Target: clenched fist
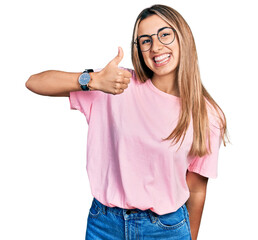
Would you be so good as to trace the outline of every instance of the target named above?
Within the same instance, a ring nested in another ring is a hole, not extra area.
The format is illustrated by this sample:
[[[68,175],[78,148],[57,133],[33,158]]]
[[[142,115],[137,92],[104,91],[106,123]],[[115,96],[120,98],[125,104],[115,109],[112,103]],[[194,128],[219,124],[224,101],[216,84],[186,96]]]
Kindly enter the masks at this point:
[[[122,93],[127,88],[129,83],[130,83],[130,79],[132,75],[129,71],[121,69],[118,66],[121,61],[122,60],[124,55],[123,51],[121,47],[119,47],[118,51],[118,55],[106,65],[107,66],[100,71],[101,72],[92,73],[92,79],[90,83],[89,82],[89,87],[98,90],[105,92],[105,93],[118,94]]]

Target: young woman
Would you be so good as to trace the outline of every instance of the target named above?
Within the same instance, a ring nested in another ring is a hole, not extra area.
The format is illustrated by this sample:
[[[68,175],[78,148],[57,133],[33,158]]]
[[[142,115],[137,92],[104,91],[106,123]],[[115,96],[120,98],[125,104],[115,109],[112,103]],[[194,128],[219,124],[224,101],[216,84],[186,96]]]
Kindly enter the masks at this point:
[[[168,6],[155,5],[142,11],[137,18],[134,29],[132,43],[132,59],[134,70],[117,67],[124,55],[120,47],[117,56],[100,71],[87,70],[82,73],[70,73],[58,71],[48,71],[32,75],[25,85],[32,91],[42,95],[55,96],[69,96],[71,108],[80,110],[86,117],[88,125],[87,156],[87,168],[93,199],[88,218],[86,236],[86,240],[97,239],[197,239],[205,199],[208,177],[217,177],[217,162],[219,149],[222,139],[225,145],[226,129],[226,120],[223,112],[203,86],[200,78],[195,43],[189,26],[178,12]]]

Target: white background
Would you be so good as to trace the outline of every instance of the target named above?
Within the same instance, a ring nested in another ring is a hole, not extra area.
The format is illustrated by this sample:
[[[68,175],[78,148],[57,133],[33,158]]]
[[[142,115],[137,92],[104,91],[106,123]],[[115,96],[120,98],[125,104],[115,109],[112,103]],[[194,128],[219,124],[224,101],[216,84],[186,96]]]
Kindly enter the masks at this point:
[[[84,239],[88,212],[92,198],[86,171],[86,147],[87,125],[85,118],[79,111],[71,111],[68,98],[45,97],[34,94],[25,88],[25,82],[31,74],[51,69],[75,72],[79,72],[87,68],[103,68],[117,53],[117,46],[123,47],[125,55],[120,65],[126,67],[132,67],[130,56],[130,44],[134,21],[141,10],[157,2],[153,1],[131,1],[39,0],[1,1],[0,8],[1,40],[0,49],[1,66],[0,123],[0,240],[24,239],[29,240]],[[258,118],[257,111],[257,62],[258,48],[257,25],[258,19],[255,1],[245,1],[221,0],[213,1],[197,0],[193,1],[181,0],[167,1],[163,0],[158,3],[169,5],[179,11],[190,25],[196,41],[202,79],[205,86],[226,114],[232,144],[221,148],[219,160],[219,175],[217,179],[209,181],[206,202],[198,240],[257,239],[257,168],[258,164],[256,139]]]

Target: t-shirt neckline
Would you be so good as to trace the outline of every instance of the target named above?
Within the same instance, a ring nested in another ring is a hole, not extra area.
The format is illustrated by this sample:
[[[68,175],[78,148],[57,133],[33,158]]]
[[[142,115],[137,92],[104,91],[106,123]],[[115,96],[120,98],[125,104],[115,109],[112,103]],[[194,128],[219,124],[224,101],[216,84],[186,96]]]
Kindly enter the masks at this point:
[[[160,95],[164,96],[164,97],[176,100],[179,100],[179,96],[178,98],[177,96],[166,93],[157,88],[152,82],[151,79],[147,79],[146,82],[147,84],[152,90]]]

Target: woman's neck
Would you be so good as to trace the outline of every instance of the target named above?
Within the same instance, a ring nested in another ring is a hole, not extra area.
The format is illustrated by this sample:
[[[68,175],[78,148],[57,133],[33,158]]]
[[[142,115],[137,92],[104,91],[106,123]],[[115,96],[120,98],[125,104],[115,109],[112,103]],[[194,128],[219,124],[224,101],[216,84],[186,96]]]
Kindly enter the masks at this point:
[[[166,93],[179,97],[179,94],[178,83],[177,83],[175,75],[171,76],[172,75],[166,76],[162,76],[154,74],[152,78],[151,79],[152,83],[160,90]]]

